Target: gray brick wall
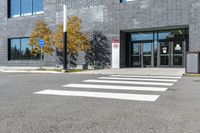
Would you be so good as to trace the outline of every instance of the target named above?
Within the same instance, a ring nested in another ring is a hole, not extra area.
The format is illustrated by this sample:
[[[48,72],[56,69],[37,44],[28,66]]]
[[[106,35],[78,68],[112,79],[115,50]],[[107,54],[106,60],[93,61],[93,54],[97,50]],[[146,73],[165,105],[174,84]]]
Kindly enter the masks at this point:
[[[190,44],[190,51],[195,51],[200,50],[200,7],[200,0],[136,0],[132,2],[124,3],[119,4],[119,0],[67,0],[68,10],[68,15],[75,15],[80,17],[82,21],[83,27],[83,31],[90,32],[96,30],[103,31],[105,35],[109,38],[111,44],[111,39],[120,39],[120,31],[125,31],[152,30],[171,28],[178,28],[187,27],[189,28]],[[0,65],[11,65],[16,64],[27,65],[25,64],[32,65],[37,64],[37,62],[31,61],[7,61],[7,39],[13,37],[20,37],[29,36],[33,29],[35,23],[39,20],[44,20],[48,23],[52,30],[56,30],[56,25],[62,23],[62,6],[63,0],[44,0],[44,14],[33,16],[29,16],[17,18],[7,19],[7,0],[2,0],[0,4],[0,30],[1,28],[0,37]],[[54,64],[55,57],[46,57],[45,59],[47,65]]]
[[[200,51],[200,1],[198,0],[194,0],[196,1],[192,3],[190,11],[189,19],[189,23],[190,33],[189,31],[190,36],[189,36],[190,38],[190,42],[189,40],[190,46],[189,44],[190,48],[190,51]]]
[[[0,4],[0,32],[1,30],[0,35],[0,65],[2,62],[2,64],[6,62],[7,47],[6,46],[6,38],[5,36],[7,28],[7,25],[5,16],[7,16],[7,8],[5,7],[7,3],[7,1],[5,0],[3,1],[1,1]]]
[[[188,14],[189,8],[191,4],[191,0],[136,0],[136,1],[120,5],[120,18],[122,18],[120,24],[121,22],[121,29],[125,30],[132,29],[136,30],[137,29],[151,28],[166,27],[173,26],[188,25]]]
[[[70,10],[82,9],[87,8],[93,7],[101,5],[103,5],[103,0],[75,0],[77,1],[73,0],[56,0],[56,10],[59,11],[57,12],[62,11],[62,6],[65,2],[67,4],[67,8]]]

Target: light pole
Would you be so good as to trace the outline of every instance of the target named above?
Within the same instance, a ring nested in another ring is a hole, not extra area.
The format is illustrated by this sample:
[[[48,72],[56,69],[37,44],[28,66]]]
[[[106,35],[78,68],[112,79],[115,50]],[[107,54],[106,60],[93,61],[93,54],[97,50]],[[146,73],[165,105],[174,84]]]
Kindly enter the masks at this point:
[[[63,49],[64,47],[63,56],[63,68],[66,72],[67,70],[67,62],[68,64],[67,59],[67,9],[66,0],[63,6],[63,29],[64,39],[63,37],[64,41],[64,46]]]

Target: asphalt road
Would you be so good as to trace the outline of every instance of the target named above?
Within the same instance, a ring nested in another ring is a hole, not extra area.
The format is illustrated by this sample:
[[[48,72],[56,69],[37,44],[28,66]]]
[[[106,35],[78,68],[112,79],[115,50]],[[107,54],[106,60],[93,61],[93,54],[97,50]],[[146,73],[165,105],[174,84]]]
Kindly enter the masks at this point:
[[[80,74],[82,75],[64,74],[24,74],[0,73],[0,133],[200,133],[200,78],[183,77],[166,91],[162,92],[117,90],[108,90],[85,88],[86,89],[74,88],[63,88],[62,85],[71,84],[80,84],[83,80],[96,79],[103,76],[105,77],[109,75],[88,75]],[[100,92],[140,94],[159,95],[160,97],[154,102],[127,100],[80,97],[52,95],[44,95],[34,94],[34,92],[38,92],[47,89],[53,90],[86,91],[86,92],[91,91]]]

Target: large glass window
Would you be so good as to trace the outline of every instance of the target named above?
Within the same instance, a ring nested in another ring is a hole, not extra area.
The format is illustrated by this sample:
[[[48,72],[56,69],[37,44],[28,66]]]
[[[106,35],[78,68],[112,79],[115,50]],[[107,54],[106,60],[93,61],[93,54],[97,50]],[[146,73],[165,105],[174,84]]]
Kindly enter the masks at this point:
[[[39,59],[39,56],[32,56],[31,51],[32,51],[32,47],[29,44],[29,38],[18,38],[14,39],[9,39],[9,50],[8,52],[9,60],[26,60]]]
[[[10,51],[9,49],[10,53],[10,59],[19,59],[20,55],[20,39],[11,39],[10,42]]]
[[[33,0],[33,14],[39,14],[43,13],[43,0]]]
[[[129,2],[134,1],[136,0],[120,0],[121,3]]]
[[[10,16],[15,17],[19,17],[20,15],[20,0],[11,0],[10,3]]]
[[[21,59],[31,59],[31,52],[32,48],[29,44],[29,39],[27,38],[22,38],[21,41]]]
[[[16,17],[25,16],[39,14],[43,13],[43,0],[9,0],[8,2],[9,12],[9,16],[7,17]]]
[[[32,1],[33,0],[21,0],[21,16],[25,16],[32,15],[32,3],[31,5]]]
[[[180,40],[186,39],[186,37],[185,30],[174,30],[170,31],[160,31],[158,34],[158,38],[159,40],[163,40],[178,39],[182,39]]]
[[[144,33],[140,32],[142,33],[135,33],[131,35],[132,42],[133,41],[140,41],[149,40],[153,40],[154,38],[154,37],[153,33]]]

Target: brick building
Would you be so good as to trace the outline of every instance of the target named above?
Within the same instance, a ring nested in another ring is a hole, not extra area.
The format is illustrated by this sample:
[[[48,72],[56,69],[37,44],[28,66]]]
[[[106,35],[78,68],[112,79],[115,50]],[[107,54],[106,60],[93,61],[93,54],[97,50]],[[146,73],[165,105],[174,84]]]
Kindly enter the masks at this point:
[[[102,31],[108,38],[112,47],[112,40],[119,40],[120,44],[119,54],[119,58],[115,63],[116,66],[121,67],[185,67],[186,51],[200,51],[200,1],[198,0],[120,0],[66,0],[68,11],[68,15],[75,15],[81,18],[83,25],[83,31],[87,32],[96,31]],[[40,20],[45,20],[53,31],[56,29],[56,25],[62,23],[63,12],[62,7],[64,0],[1,0],[0,7],[0,65],[5,66],[9,65],[26,66],[34,66],[39,64],[39,60],[35,59],[27,54],[27,51],[31,49],[28,44],[28,38],[33,30],[35,23]],[[46,65],[55,65],[56,55],[52,56],[45,56],[44,59]],[[84,60],[81,56],[78,63],[84,65]],[[14,52],[13,48],[18,50],[18,53]]]

